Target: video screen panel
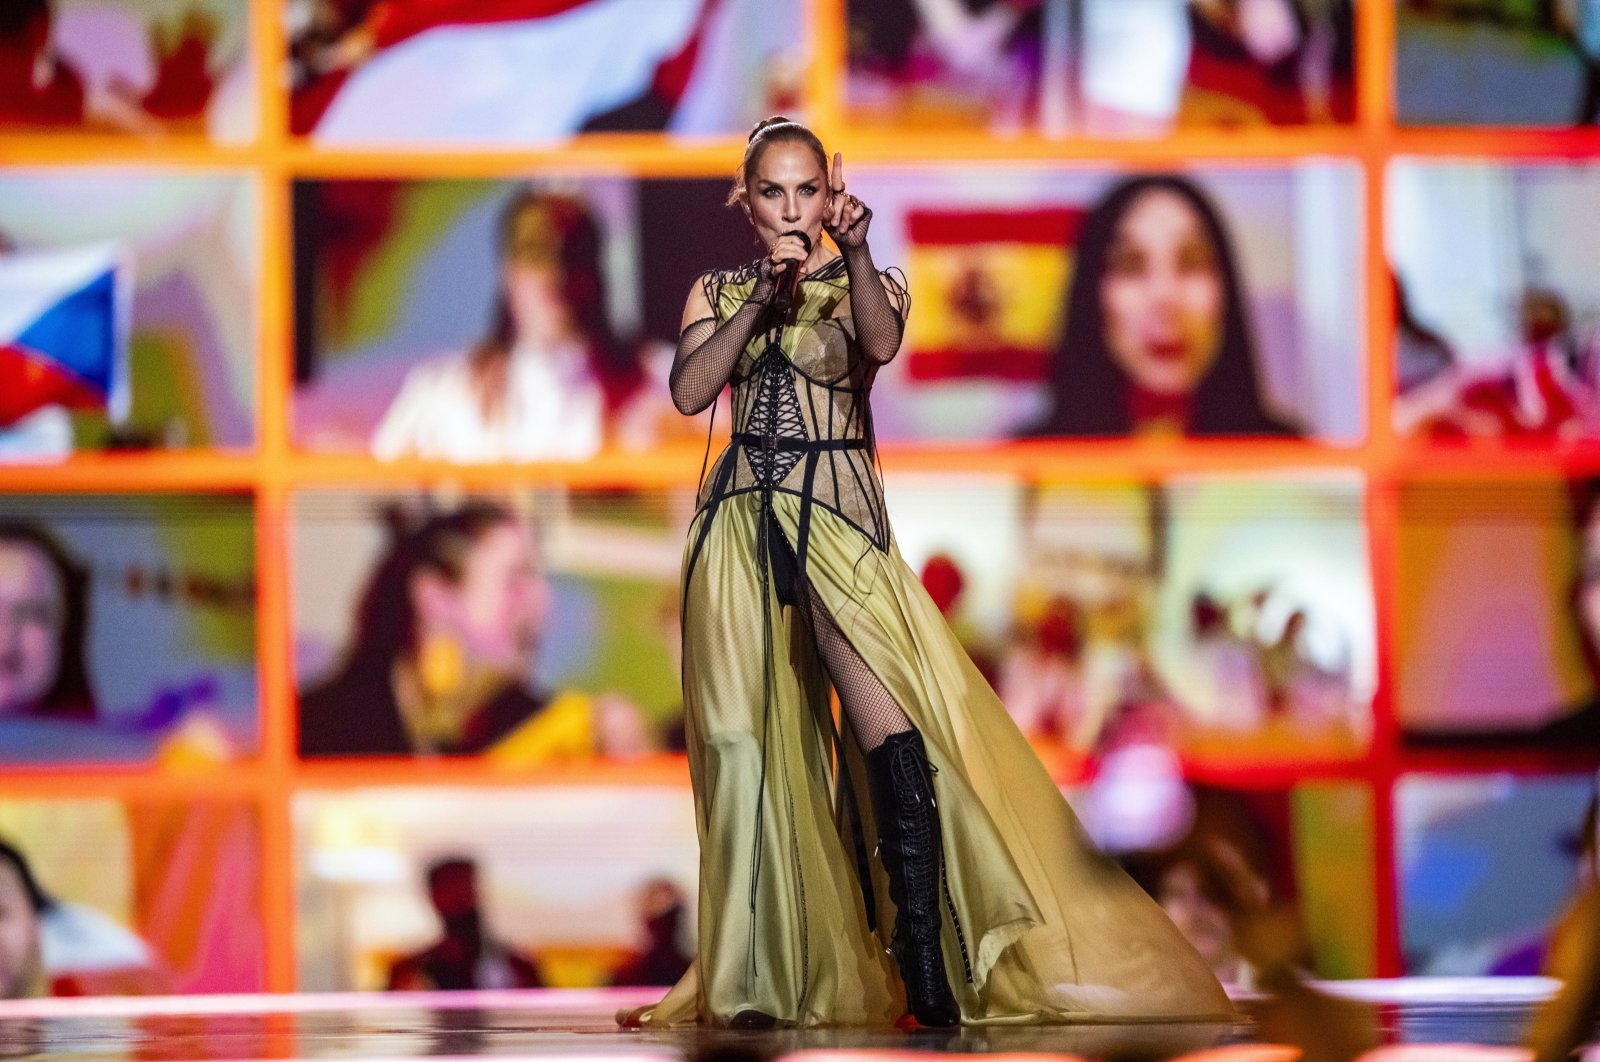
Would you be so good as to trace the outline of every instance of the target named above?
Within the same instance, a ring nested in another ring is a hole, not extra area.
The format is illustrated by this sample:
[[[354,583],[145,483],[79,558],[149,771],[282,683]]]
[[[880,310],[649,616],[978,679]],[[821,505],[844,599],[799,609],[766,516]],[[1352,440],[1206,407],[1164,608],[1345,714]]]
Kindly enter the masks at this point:
[[[462,496],[376,491],[302,492],[296,497],[292,551],[300,755],[307,757],[481,755],[508,767],[602,759],[624,760],[683,746],[677,667],[677,587],[680,553],[693,502],[687,493],[550,491]]]
[[[0,17],[0,132],[29,136],[121,135],[158,143],[195,138],[226,145],[252,142],[257,136],[259,100],[248,4],[232,0],[10,0]]]
[[[324,0],[285,0],[283,7],[291,88],[289,107],[291,132],[325,148],[515,148],[560,142],[587,132],[662,132],[683,137],[742,135],[758,120],[778,112],[801,118],[807,109],[805,86],[811,46],[804,6],[751,0],[511,0],[485,4],[470,0],[360,0],[333,4]]]
[[[1153,0],[967,0],[958,4],[914,0],[846,0],[847,59],[841,92],[850,121],[906,129],[971,130],[1006,136],[1037,132],[1048,136],[1157,137],[1193,127],[1263,128],[1354,122],[1355,4],[1349,0],[1259,0],[1230,4]]]
[[[106,763],[146,764],[175,769],[249,759],[259,750],[256,634],[255,535],[253,501],[249,495],[7,495],[0,497],[0,600],[6,608],[14,641],[0,666],[0,763],[50,765]]]
[[[1595,883],[1595,776],[1591,774],[1466,774],[1451,776],[1404,776],[1396,788],[1396,855],[1402,949],[1407,975],[1532,976],[1548,973],[1549,941],[1580,890]]]
[[[613,984],[671,984],[677,977],[669,968],[644,972],[634,960],[651,945],[683,956],[680,973],[694,947],[697,846],[693,803],[686,785],[656,787],[588,785],[510,788],[396,787],[301,791],[293,802],[298,906],[297,950],[299,991],[455,988],[458,973],[436,945],[470,931],[489,941],[478,987],[589,987]]]
[[[1600,435],[1600,280],[1600,252],[1574,218],[1591,218],[1600,207],[1600,168],[1589,163],[1561,164],[1473,160],[1438,162],[1407,158],[1390,164],[1387,243],[1396,291],[1396,361],[1394,423],[1396,432],[1428,443],[1455,444],[1486,438],[1550,447]]]
[[[256,439],[256,377],[260,286],[259,199],[256,181],[246,172],[95,168],[9,168],[0,172],[0,369],[8,383],[0,403],[0,462],[60,460],[80,451],[248,450]]]
[[[1406,126],[1586,127],[1600,121],[1600,15],[1586,2],[1511,0],[1395,0],[1395,107],[1397,123]]]
[[[262,916],[260,833],[256,806],[245,801],[175,797],[41,799],[0,797],[0,887],[6,890],[12,941],[27,942],[21,955],[9,949],[0,974],[8,998],[39,996],[214,994],[265,990],[265,944]]]
[[[1600,746],[1600,709],[1597,705],[1596,632],[1600,630],[1600,601],[1596,600],[1594,556],[1600,551],[1594,482],[1543,477],[1517,480],[1413,483],[1402,491],[1397,610],[1397,714],[1408,741],[1443,746],[1575,748]]]
[[[1246,991],[1259,986],[1259,971],[1245,954],[1270,930],[1251,923],[1236,890],[1247,887],[1272,915],[1295,928],[1301,951],[1294,961],[1317,978],[1371,977],[1376,961],[1376,908],[1373,889],[1372,802],[1369,788],[1359,783],[1315,782],[1251,789],[1206,785],[1165,787],[1121,774],[1107,759],[1094,780],[1067,793],[1088,833],[1156,900],[1225,986]]]

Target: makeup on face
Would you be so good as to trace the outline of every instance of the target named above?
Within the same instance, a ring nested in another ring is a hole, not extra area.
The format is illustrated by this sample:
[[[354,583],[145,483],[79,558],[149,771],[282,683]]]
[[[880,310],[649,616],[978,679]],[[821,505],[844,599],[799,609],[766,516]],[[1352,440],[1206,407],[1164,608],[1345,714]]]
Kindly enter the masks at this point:
[[[762,241],[770,248],[783,233],[796,230],[804,232],[811,241],[813,260],[822,246],[820,236],[829,194],[826,172],[808,145],[798,141],[780,141],[766,148],[759,157],[746,183],[746,203],[751,221]]]

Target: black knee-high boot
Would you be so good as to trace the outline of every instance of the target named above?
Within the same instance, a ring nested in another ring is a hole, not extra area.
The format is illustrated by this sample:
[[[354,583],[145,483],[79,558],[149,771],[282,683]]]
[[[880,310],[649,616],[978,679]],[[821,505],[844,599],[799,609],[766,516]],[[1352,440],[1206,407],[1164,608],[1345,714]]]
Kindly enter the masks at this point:
[[[889,735],[881,745],[867,753],[868,775],[880,841],[880,855],[889,879],[891,897],[898,911],[892,937],[892,950],[905,985],[911,1013],[922,1026],[950,1026],[959,1023],[960,1013],[946,976],[940,939],[941,922],[942,836],[932,783],[932,772],[920,733],[914,730]]]

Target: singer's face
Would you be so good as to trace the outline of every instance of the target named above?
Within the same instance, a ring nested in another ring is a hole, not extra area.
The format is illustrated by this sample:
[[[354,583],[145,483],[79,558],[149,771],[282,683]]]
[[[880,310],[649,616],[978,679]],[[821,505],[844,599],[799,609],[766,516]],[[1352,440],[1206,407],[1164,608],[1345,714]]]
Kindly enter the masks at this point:
[[[827,176],[811,149],[800,141],[779,141],[766,148],[759,156],[746,182],[746,194],[752,222],[760,238],[769,247],[785,232],[796,230],[806,233],[813,247],[818,246],[828,194]]]

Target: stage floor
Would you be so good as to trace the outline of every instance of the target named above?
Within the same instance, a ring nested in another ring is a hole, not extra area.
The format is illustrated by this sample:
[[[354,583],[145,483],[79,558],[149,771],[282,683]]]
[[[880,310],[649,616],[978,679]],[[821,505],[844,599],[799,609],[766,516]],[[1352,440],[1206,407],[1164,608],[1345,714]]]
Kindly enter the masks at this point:
[[[578,1062],[749,1062],[812,1051],[828,1053],[809,1062],[844,1062],[862,1050],[879,1059],[898,1053],[953,1055],[1038,1054],[1088,1059],[1170,1059],[1185,1056],[1246,1062],[1291,1062],[1299,1052],[1261,1048],[1260,1029],[1243,1013],[1235,1023],[1047,1026],[945,1030],[841,1029],[744,1032],[704,1029],[646,1031],[617,1028],[616,1011],[654,1000],[659,989],[582,991],[69,999],[0,1002],[0,1058],[173,1060],[470,1058],[484,1056],[574,1060]],[[1391,1045],[1466,1044],[1503,1049],[1519,1043],[1533,1009],[1550,995],[1554,983],[1534,978],[1481,980],[1445,979],[1351,982],[1325,986],[1341,997],[1371,1003],[1380,1042]],[[1511,1050],[1456,1051],[1427,1057],[1513,1059],[1519,1054]],[[1399,1046],[1382,1054],[1416,1059],[1416,1051]]]

